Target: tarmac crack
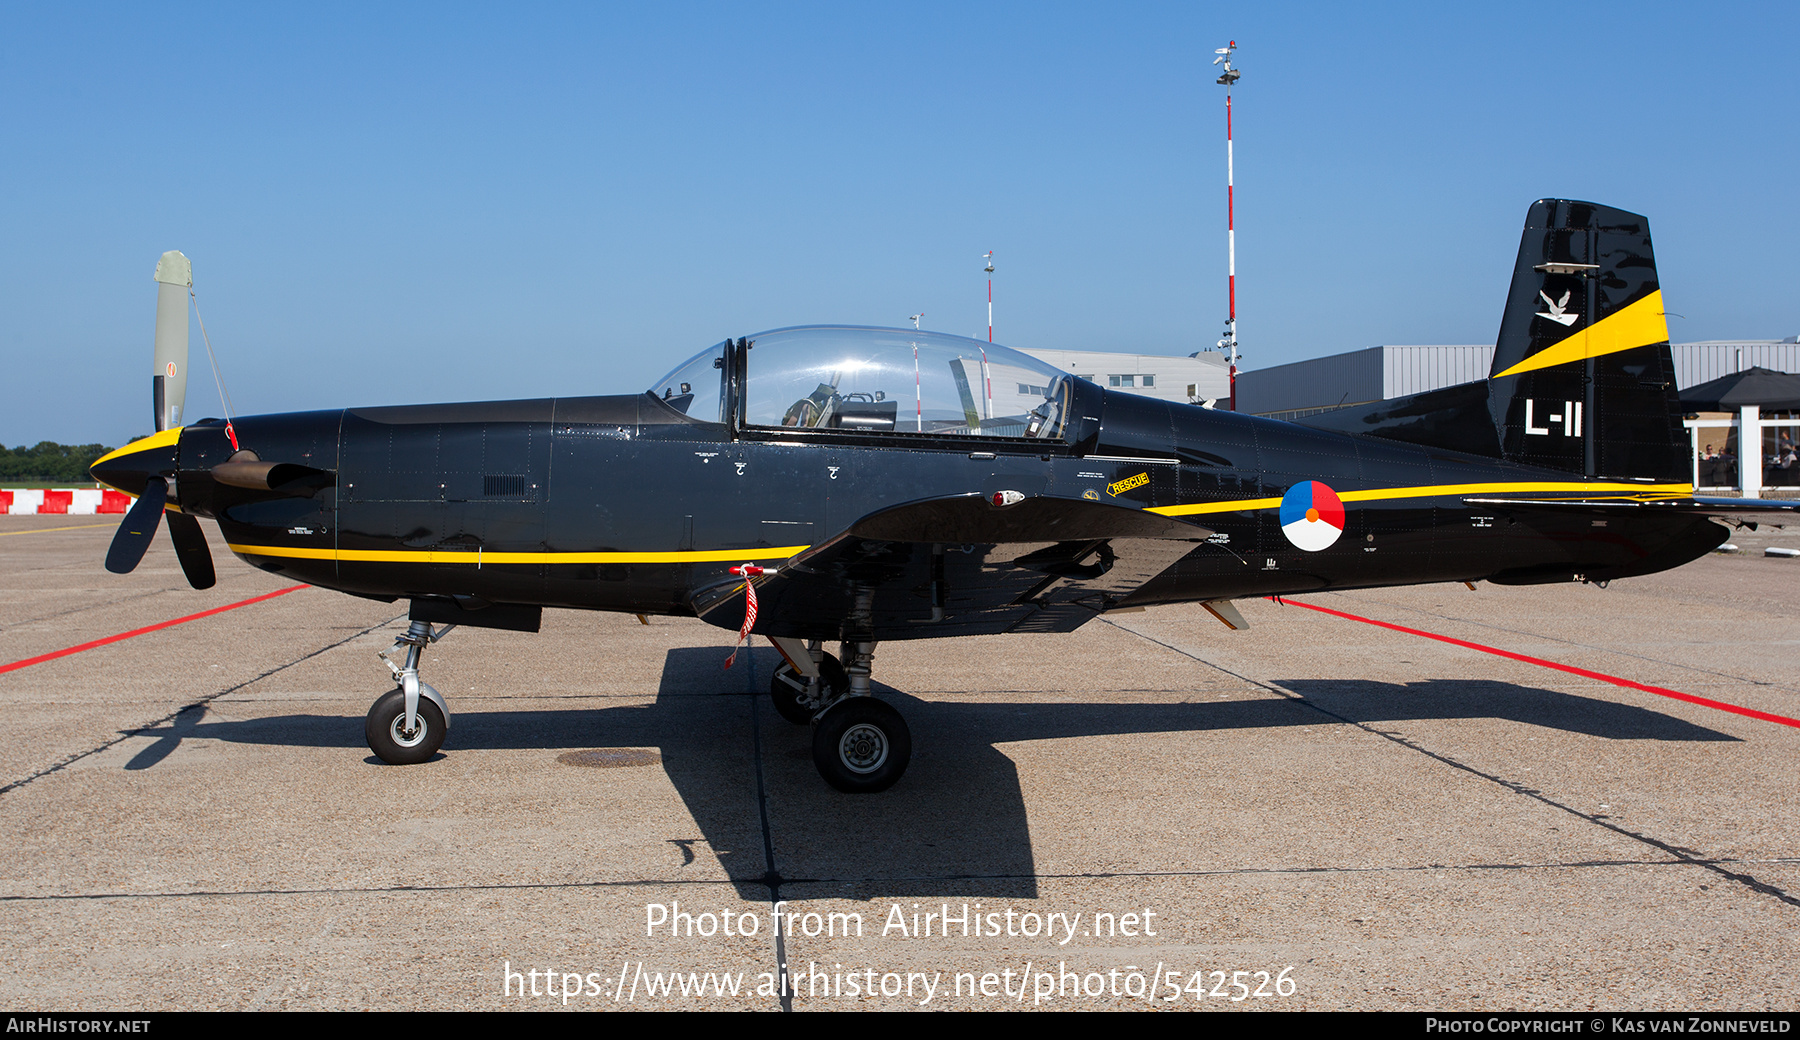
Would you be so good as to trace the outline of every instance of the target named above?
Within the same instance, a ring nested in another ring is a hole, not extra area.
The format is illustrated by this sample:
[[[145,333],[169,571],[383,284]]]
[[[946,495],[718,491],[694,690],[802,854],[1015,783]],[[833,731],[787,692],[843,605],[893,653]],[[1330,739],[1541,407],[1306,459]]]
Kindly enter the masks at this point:
[[[465,892],[545,891],[654,886],[737,886],[742,881],[726,879],[634,879],[614,881],[519,882],[467,882],[441,885],[331,886],[311,888],[195,889],[183,891],[64,893],[0,895],[0,903],[80,901],[261,897],[274,896],[421,894]]]
[[[1693,851],[1625,827],[1558,801],[1539,790],[1482,770],[1425,747],[1414,740],[1397,733],[1381,730],[1332,711],[1293,691],[1240,674],[1182,648],[1107,618],[1100,619],[1115,628],[1162,647],[1345,724],[1423,755],[1439,763],[1482,779],[1610,832],[1659,850],[1681,862],[1710,871],[1760,894],[1771,897],[1789,906],[1800,907],[1800,899],[1751,875],[1730,870],[1723,865],[1734,860],[1703,857]]]
[[[777,972],[779,980],[779,1006],[784,1013],[792,1011],[792,994],[789,986],[784,936],[780,926],[781,888],[783,879],[776,867],[768,808],[767,790],[760,725],[760,706],[756,681],[754,646],[745,655],[753,746],[753,760],[756,782],[757,800],[766,874],[759,881],[768,887],[775,924],[773,938]]]
[[[166,723],[172,723],[185,713],[197,709],[203,709],[213,701],[249,687],[262,680],[389,625],[404,617],[404,613],[363,629],[336,641],[329,643],[285,663],[273,667],[251,678],[195,700],[160,717],[141,724],[91,748],[70,754],[46,767],[0,787],[0,795],[5,795],[36,780],[62,770],[81,760],[109,749]]]
[[[1328,875],[1395,874],[1455,871],[1517,871],[1689,867],[1696,863],[1795,866],[1800,860],[1789,858],[1750,860],[1685,857],[1648,860],[1605,859],[1537,862],[1441,863],[1364,866],[1287,866],[1219,868],[1194,870],[902,875],[871,877],[784,877],[783,886],[824,884],[881,886],[894,883],[1040,880],[1038,881]],[[545,891],[646,887],[735,887],[744,883],[742,879],[638,878],[634,879],[549,882],[467,882],[439,885],[348,886],[304,888],[209,889],[151,892],[89,892],[0,895],[0,903],[12,903],[272,897],[277,896],[438,894],[464,892]]]
[[[74,607],[48,614],[20,620],[5,627],[9,630],[16,630],[24,626],[88,611],[97,610],[131,603],[145,599],[165,595],[179,590],[173,587],[163,589],[159,589],[103,602]]]

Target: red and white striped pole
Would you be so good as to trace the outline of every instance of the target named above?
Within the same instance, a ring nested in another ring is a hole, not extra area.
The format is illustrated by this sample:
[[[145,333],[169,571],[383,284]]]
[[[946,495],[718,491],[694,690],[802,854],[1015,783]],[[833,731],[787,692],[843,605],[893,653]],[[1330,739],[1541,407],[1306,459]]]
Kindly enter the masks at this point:
[[[990,251],[982,255],[987,262],[984,270],[989,276],[987,281],[988,303],[988,330],[989,342],[993,343],[992,286],[992,275],[995,270],[992,258],[994,251]]]
[[[1235,231],[1234,208],[1234,177],[1232,119],[1232,102],[1229,85],[1227,88],[1226,103],[1227,151],[1228,253],[1228,337],[1231,341],[1230,390],[1230,410],[1236,411],[1235,379],[1237,374],[1237,355],[1235,301]]]
[[[1216,50],[1215,65],[1223,65],[1222,75],[1215,82],[1226,87],[1228,269],[1228,318],[1224,335],[1219,346],[1229,352],[1229,410],[1235,411],[1237,406],[1235,381],[1238,371],[1238,342],[1235,309],[1235,252],[1234,177],[1231,87],[1241,75],[1233,66],[1231,58],[1236,46],[1235,41],[1230,41],[1228,47]]]

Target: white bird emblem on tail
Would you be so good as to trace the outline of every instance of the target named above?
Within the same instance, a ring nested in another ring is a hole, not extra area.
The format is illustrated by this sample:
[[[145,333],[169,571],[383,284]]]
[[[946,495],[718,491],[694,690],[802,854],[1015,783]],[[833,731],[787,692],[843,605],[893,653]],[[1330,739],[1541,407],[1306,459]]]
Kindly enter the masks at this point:
[[[1566,327],[1571,325],[1577,320],[1578,315],[1564,312],[1572,294],[1571,291],[1565,291],[1559,300],[1553,302],[1541,289],[1539,295],[1543,300],[1548,308],[1548,312],[1537,312],[1537,316],[1546,318],[1558,322]]]

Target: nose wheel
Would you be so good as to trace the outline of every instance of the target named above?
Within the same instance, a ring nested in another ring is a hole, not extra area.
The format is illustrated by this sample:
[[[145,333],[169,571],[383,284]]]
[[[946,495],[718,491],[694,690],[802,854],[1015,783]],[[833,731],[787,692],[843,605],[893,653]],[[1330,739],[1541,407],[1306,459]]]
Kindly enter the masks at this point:
[[[366,719],[365,736],[372,751],[385,762],[399,766],[425,762],[437,753],[445,736],[447,725],[443,714],[430,699],[421,699],[417,704],[413,720],[409,723],[404,689],[397,687],[375,702]]]
[[[437,753],[448,729],[449,711],[441,695],[418,677],[423,648],[439,639],[455,626],[449,625],[435,631],[426,622],[413,620],[406,634],[397,637],[393,647],[379,655],[400,685],[374,702],[366,718],[365,735],[369,748],[383,761],[397,766],[424,763]],[[405,652],[403,663],[397,664],[387,655],[403,648]]]

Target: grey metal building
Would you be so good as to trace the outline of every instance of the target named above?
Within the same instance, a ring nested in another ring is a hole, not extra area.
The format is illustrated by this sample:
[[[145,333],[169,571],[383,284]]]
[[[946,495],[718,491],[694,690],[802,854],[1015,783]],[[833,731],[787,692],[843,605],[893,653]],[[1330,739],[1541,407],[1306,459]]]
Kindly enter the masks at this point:
[[[1678,385],[1682,390],[1752,367],[1760,367],[1782,372],[1800,373],[1800,336],[1779,340],[1743,340],[1705,341],[1672,345]]]
[[[1344,406],[1388,399],[1487,378],[1495,348],[1491,345],[1384,345],[1238,374],[1238,411],[1287,419],[1299,418]],[[1680,390],[1753,366],[1788,372],[1800,372],[1800,336],[1779,340],[1735,340],[1671,344]]]
[[[1491,345],[1431,345],[1405,346],[1383,345],[1239,374],[1237,411],[1294,419],[1338,407],[1389,399],[1487,377],[1495,348]]]
[[[1202,352],[1187,356],[1152,355],[1025,348],[1024,352],[1061,370],[1095,382],[1110,389],[1161,399],[1185,403],[1223,402],[1230,394],[1229,362],[1222,354]]]

